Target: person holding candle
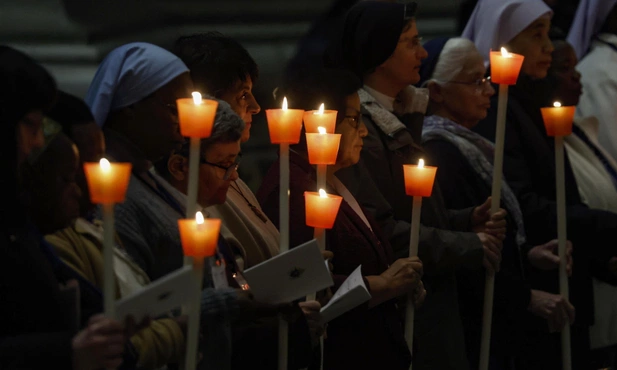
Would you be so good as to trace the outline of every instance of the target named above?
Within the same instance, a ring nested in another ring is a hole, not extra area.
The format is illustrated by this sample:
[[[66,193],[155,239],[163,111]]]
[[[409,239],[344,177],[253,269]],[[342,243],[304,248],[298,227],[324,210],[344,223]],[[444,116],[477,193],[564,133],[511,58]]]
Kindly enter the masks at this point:
[[[207,33],[183,36],[176,40],[173,50],[176,55],[182,59],[191,71],[191,76],[196,88],[228,103],[246,124],[240,142],[245,143],[249,140],[253,117],[260,112],[261,108],[252,93],[252,89],[258,78],[258,66],[245,48],[235,40],[215,31]],[[246,269],[277,255],[279,247],[279,231],[263,212],[251,189],[240,177],[231,182],[226,200],[223,204],[218,204],[210,208],[210,216],[221,218],[225,227],[222,234],[233,249],[240,266]]]
[[[320,304],[316,301],[276,305],[265,304],[250,300],[239,300],[240,312],[230,313],[234,318],[231,324],[234,355],[231,362],[231,369],[244,369],[257,361],[265,368],[274,368],[276,364],[275,350],[277,313],[285,312],[292,324],[289,369],[299,369],[306,366],[312,351],[307,324],[311,326],[314,336],[318,336],[323,329],[319,321]],[[231,182],[238,178],[237,169],[240,162],[240,145],[244,124],[227,103],[220,100],[212,136],[202,140],[201,150],[198,195],[199,209],[204,209],[208,216],[211,207],[225,202]],[[164,160],[156,163],[156,173],[168,181],[165,185],[170,194],[181,204],[185,203],[188,175],[188,148],[186,144],[181,150],[173,153]],[[242,270],[238,265],[226,239],[219,237],[217,252],[217,259],[224,261],[226,273],[226,284],[239,289],[243,285]],[[242,297],[250,296],[250,290],[240,290]],[[221,235],[226,227],[222,225]],[[301,318],[303,312],[305,319]]]
[[[357,368],[409,369],[410,355],[405,342],[401,318],[396,309],[396,298],[413,293],[418,306],[423,300],[425,291],[421,282],[422,265],[418,258],[404,258],[395,260],[388,242],[382,235],[378,227],[336,176],[337,171],[358,162],[367,131],[361,119],[359,98],[356,92],[361,82],[349,71],[325,70],[289,82],[278,89],[277,98],[284,96],[297,107],[309,109],[318,101],[338,112],[335,132],[342,136],[335,164],[327,168],[327,193],[341,195],[343,199],[332,229],[326,231],[326,246],[333,254],[334,291],[358,265],[362,265],[362,275],[372,297],[370,301],[346,313],[329,323],[327,337],[324,342],[324,369]],[[313,228],[306,225],[304,191],[316,191],[316,172],[308,162],[306,142],[291,146],[290,161],[290,246],[296,246],[313,238]],[[266,175],[257,195],[264,210],[274,222],[278,222],[279,192],[279,164],[274,163]]]
[[[463,34],[474,42],[487,63],[489,50],[505,46],[509,51],[525,56],[517,84],[509,89],[506,117],[504,157],[504,176],[519,201],[525,225],[527,240],[532,244],[543,244],[556,237],[557,223],[557,208],[555,190],[555,163],[553,140],[546,135],[537,95],[545,92],[543,80],[546,76],[551,63],[553,47],[548,35],[552,12],[541,0],[480,0]],[[589,326],[593,321],[593,301],[592,276],[609,283],[617,284],[617,276],[610,268],[610,260],[617,252],[603,241],[613,236],[617,227],[617,214],[589,208],[582,203],[567,152],[565,158],[565,171],[567,234],[574,246],[575,267],[570,283],[570,300],[576,308],[576,320],[571,329],[573,368],[589,365]],[[547,351],[525,365],[531,368],[561,368],[559,336],[547,333],[545,328],[537,326],[529,329],[528,351],[543,343],[553,343],[553,351]],[[472,130],[491,141],[495,139],[496,104],[492,104],[487,114]],[[555,275],[538,276],[538,287],[547,291],[557,292],[557,280]]]
[[[494,145],[470,129],[485,116],[490,104],[490,98],[495,92],[487,78],[482,57],[471,40],[463,38],[436,38],[424,44],[430,56],[422,63],[420,84],[429,88],[431,100],[430,116],[425,117],[423,131],[423,146],[429,158],[439,169],[437,176],[447,207],[455,209],[461,209],[474,205],[491,195]],[[502,207],[508,211],[508,229],[503,244],[501,271],[496,275],[496,281],[491,348],[491,362],[495,369],[504,369],[514,363],[514,359],[526,355],[521,349],[524,338],[523,323],[527,320],[526,311],[548,322],[551,331],[560,331],[564,324],[563,317],[574,320],[574,307],[563,297],[537,289],[532,289],[528,269],[553,270],[559,266],[559,258],[555,254],[556,240],[534,247],[526,242],[524,222],[518,201],[506,181],[502,188]],[[460,271],[458,275],[459,302],[465,329],[468,358],[473,369],[478,366],[484,280],[485,275],[479,271]],[[571,272],[571,259],[568,268]]]
[[[45,236],[46,241],[53,247],[62,261],[100,291],[103,287],[102,222],[94,217],[96,206],[91,202],[83,167],[83,162],[97,162],[104,156],[105,148],[103,132],[96,124],[88,107],[81,99],[60,90],[55,107],[46,115],[61,126],[62,132],[74,142],[79,152],[79,165],[75,177],[82,194],[78,197],[80,208],[77,215],[51,217],[44,214],[66,208],[61,205],[44,207],[43,218],[56,220],[70,226],[60,229]],[[154,369],[169,364],[178,362],[184,355],[184,333],[186,329],[186,317],[181,316],[174,318],[161,318],[153,321],[146,327],[130,338],[138,357],[137,367],[144,369]],[[130,257],[119,242],[114,250],[114,265],[117,299],[126,296],[142,288],[151,282],[147,275]],[[56,163],[61,163],[57,157],[47,159]],[[53,188],[49,185],[40,188]]]
[[[599,117],[594,116],[574,117],[572,134],[564,138],[564,143],[583,203],[592,208],[617,212],[617,161],[598,143],[597,130]],[[610,323],[615,323],[617,312],[617,288],[594,277],[593,281],[594,297],[594,323],[590,328],[590,341],[594,366],[598,368],[608,367],[617,365],[614,361],[617,348],[617,327]],[[559,101],[565,106],[577,106],[582,93],[581,84],[581,74],[576,70],[577,60],[575,49],[565,40],[565,35],[555,30],[551,36],[554,48],[552,65],[548,72],[547,83],[549,90],[542,105],[549,106],[555,101]],[[617,270],[617,257],[612,257],[613,268]]]
[[[417,164],[425,153],[419,145],[424,114],[428,101],[428,91],[410,86],[418,82],[421,62],[427,55],[422,45],[413,14],[414,4],[391,4],[365,0],[354,6],[348,13],[340,35],[331,45],[326,56],[325,64],[353,71],[363,82],[364,86],[359,91],[362,107],[362,116],[369,132],[365,139],[360,163],[340,171],[339,178],[365,208],[371,211],[390,241],[397,256],[409,256],[410,220],[413,199],[405,193],[403,164]],[[423,307],[415,311],[414,369],[468,369],[463,330],[458,308],[455,271],[459,269],[478,269],[483,266],[492,272],[499,269],[501,242],[505,228],[505,211],[496,212],[492,221],[488,217],[489,201],[476,208],[456,211],[445,209],[437,182],[430,198],[423,198],[422,214],[419,235],[419,255],[426,269],[425,283],[429,293]]]
[[[617,159],[617,125],[615,103],[617,96],[615,66],[617,62],[617,0],[580,0],[566,39],[574,48],[578,59],[577,70],[582,74],[581,81],[585,93],[581,95],[576,111],[577,117],[596,116],[600,123],[598,130],[598,143],[609,152],[613,160]]]
[[[77,289],[75,280],[64,280],[56,275],[52,261],[44,251],[39,232],[29,219],[28,210],[29,204],[23,191],[22,173],[24,164],[33,151],[41,149],[45,143],[42,128],[44,112],[51,108],[55,100],[56,84],[50,73],[28,56],[10,47],[0,45],[0,81],[4,82],[0,94],[0,120],[2,124],[1,167],[4,175],[1,180],[6,197],[2,203],[2,235],[0,239],[0,295],[4,299],[0,309],[0,367],[7,369],[57,367],[85,370],[116,367],[122,364],[124,347],[123,325],[118,321],[98,315],[91,316],[83,330],[75,322],[75,317],[69,317],[72,302],[66,300],[63,291]]]

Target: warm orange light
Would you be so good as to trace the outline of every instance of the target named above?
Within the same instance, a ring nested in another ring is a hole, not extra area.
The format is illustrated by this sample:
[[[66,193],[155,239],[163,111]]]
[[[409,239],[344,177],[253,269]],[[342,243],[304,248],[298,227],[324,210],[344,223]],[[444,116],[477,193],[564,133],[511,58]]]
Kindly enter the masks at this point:
[[[217,100],[203,100],[199,92],[192,92],[192,98],[187,98],[177,99],[178,118],[182,136],[189,137],[208,138],[211,134],[218,105]]]
[[[120,203],[124,201],[126,192],[130,178],[132,166],[131,163],[110,163],[107,159],[103,158],[98,162],[88,162],[84,163],[84,170],[88,185],[91,202],[95,204],[105,204]]]
[[[545,126],[546,131],[548,136],[566,136],[571,134],[573,121],[575,113],[575,106],[562,106],[560,102],[554,102],[553,107],[547,107],[541,108],[541,112]]]
[[[196,219],[182,219],[178,220],[178,225],[183,249],[185,256],[204,258],[212,256],[215,254],[219,236],[221,223],[221,219],[204,219],[202,212],[196,212]]]
[[[420,158],[418,165],[403,165],[406,191],[406,194],[412,196],[418,196],[427,197],[431,196],[436,173],[438,167],[426,166],[424,164],[424,160]]]
[[[518,54],[510,53],[504,48],[502,47],[500,51],[491,51],[490,54],[491,82],[498,84],[515,85],[523,63],[524,56]]]
[[[337,111],[333,110],[325,110],[325,106],[322,102],[318,110],[313,110],[305,112],[303,118],[305,130],[306,133],[318,133],[318,127],[324,127],[327,133],[334,133],[336,124],[337,115]]]
[[[319,133],[306,133],[306,137],[309,163],[316,165],[330,165],[335,164],[340,144],[341,134],[327,133],[325,128],[320,126],[318,129]]]
[[[271,143],[276,144],[280,144],[284,143],[291,144],[297,144],[299,141],[302,128],[302,118],[305,111],[298,109],[288,109],[288,105],[286,97],[284,97],[282,107],[282,109],[267,109],[266,113]]]
[[[332,229],[342,201],[342,197],[340,196],[328,194],[321,188],[318,192],[309,192],[307,190],[304,194],[305,200],[305,207],[306,225],[310,227],[328,229]]]

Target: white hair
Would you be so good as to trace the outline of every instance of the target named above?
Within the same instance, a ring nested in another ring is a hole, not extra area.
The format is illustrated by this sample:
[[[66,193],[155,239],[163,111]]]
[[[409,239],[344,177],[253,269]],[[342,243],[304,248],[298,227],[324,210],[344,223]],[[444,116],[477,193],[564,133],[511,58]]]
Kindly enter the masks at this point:
[[[453,80],[462,70],[468,57],[472,54],[478,54],[478,50],[473,42],[466,38],[458,37],[456,38],[451,38],[445,43],[434,69],[433,73],[429,80],[435,81],[439,83],[445,83]]]

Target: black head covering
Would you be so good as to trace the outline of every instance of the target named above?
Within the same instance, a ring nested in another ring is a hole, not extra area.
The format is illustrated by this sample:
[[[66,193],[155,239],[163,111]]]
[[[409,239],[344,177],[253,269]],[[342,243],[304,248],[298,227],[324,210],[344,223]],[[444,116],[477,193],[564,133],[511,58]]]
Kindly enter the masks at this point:
[[[436,65],[443,50],[445,45],[450,38],[451,37],[438,37],[430,40],[423,45],[428,54],[427,58],[423,59],[421,63],[419,74],[420,74],[420,79],[416,86],[421,87],[425,82],[431,78],[434,72]]]
[[[52,109],[46,115],[62,126],[62,130],[67,136],[72,137],[71,131],[71,127],[77,125],[95,122],[90,109],[83,99],[63,91],[58,91],[57,101]]]
[[[51,75],[40,65],[27,55],[10,47],[0,45],[0,157],[0,170],[3,175],[0,179],[0,186],[4,189],[9,188],[2,201],[0,221],[4,230],[18,226],[23,219],[23,208],[18,199],[18,168],[16,130],[19,122],[28,112],[38,109],[44,111],[51,107],[54,101],[56,92],[56,84]]]
[[[350,70],[361,78],[386,61],[392,54],[396,48],[400,36],[407,23],[413,18],[417,6],[416,2],[400,3],[393,3],[378,1],[361,1],[352,7],[346,14],[340,31],[327,48],[324,58],[324,66],[331,68],[341,68]]]

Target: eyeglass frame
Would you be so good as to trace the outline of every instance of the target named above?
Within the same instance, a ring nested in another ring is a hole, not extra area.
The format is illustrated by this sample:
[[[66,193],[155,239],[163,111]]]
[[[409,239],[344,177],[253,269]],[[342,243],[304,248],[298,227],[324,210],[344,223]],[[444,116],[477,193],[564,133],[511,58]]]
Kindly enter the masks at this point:
[[[441,82],[444,83],[451,83],[465,85],[474,85],[476,86],[475,93],[478,94],[482,93],[486,88],[486,87],[491,85],[491,77],[489,76],[484,78],[483,78],[470,82],[457,81],[453,81]]]
[[[225,170],[222,180],[226,181],[230,178],[234,171],[236,171],[239,167],[242,156],[242,153],[239,153],[234,163],[231,165],[227,167],[214,163],[206,161],[203,157],[200,157],[200,162],[201,164],[205,164],[221,169]]]

